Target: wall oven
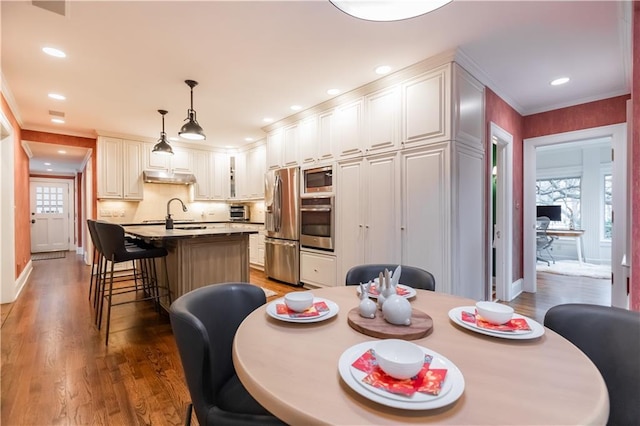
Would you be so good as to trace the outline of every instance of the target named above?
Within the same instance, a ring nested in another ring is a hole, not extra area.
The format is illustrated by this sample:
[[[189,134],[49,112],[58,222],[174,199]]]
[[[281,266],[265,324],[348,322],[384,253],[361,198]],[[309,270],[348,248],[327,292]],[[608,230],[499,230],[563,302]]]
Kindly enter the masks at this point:
[[[334,200],[334,196],[314,196],[312,197],[302,197],[300,201],[300,245],[304,247],[332,251],[334,250],[334,227],[335,223]]]
[[[328,193],[333,193],[333,166],[324,166],[326,167],[321,167],[304,170],[303,177],[304,175],[303,194]]]

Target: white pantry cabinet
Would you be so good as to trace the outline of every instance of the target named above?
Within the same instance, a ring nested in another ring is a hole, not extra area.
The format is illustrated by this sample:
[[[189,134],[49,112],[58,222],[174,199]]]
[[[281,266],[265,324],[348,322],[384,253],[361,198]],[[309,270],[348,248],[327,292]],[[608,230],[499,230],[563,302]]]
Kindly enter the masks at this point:
[[[367,157],[356,160],[340,162],[338,168],[336,199],[336,239],[338,263],[338,280],[343,280],[348,270],[353,266],[366,263],[399,263],[401,258],[400,249],[400,173],[397,153]]]
[[[143,147],[142,142],[99,136],[97,143],[97,199],[106,199],[142,200],[143,196],[142,163]]]
[[[320,287],[330,287],[342,285],[342,281],[339,282],[336,277],[336,255],[320,253],[314,251],[302,249],[300,253],[300,280],[302,283]]]

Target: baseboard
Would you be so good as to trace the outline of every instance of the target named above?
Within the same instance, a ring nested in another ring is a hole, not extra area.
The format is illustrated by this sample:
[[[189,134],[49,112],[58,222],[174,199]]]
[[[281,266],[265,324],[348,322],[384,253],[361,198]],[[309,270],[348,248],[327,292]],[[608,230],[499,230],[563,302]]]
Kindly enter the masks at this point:
[[[18,278],[15,283],[14,291],[15,297],[14,302],[18,298],[21,292],[26,285],[27,281],[33,269],[33,265],[31,260],[29,260],[22,272]]]
[[[522,278],[517,280],[511,284],[511,289],[510,293],[512,296],[511,300],[512,300],[519,296],[523,291],[523,280]]]

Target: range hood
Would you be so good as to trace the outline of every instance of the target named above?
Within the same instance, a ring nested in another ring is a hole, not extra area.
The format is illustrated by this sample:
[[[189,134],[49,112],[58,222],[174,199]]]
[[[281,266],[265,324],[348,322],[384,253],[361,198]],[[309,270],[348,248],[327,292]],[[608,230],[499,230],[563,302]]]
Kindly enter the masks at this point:
[[[195,175],[188,173],[169,173],[161,171],[151,170],[145,170],[143,173],[144,182],[149,183],[177,184],[183,184],[187,185],[196,183]]]

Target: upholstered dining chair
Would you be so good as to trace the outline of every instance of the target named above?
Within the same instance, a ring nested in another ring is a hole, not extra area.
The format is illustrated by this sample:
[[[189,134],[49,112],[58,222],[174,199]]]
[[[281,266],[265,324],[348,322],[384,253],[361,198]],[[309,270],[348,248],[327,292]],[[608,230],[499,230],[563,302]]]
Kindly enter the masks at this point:
[[[185,424],[190,425],[192,408],[200,425],[282,425],[282,422],[272,415],[255,400],[244,387],[236,374],[232,358],[232,344],[237,329],[246,316],[260,306],[266,303],[265,293],[260,287],[246,283],[222,283],[199,288],[183,295],[173,302],[169,310],[171,324],[179,352],[187,384],[192,401],[187,408]]]
[[[360,283],[365,283],[378,277],[380,273],[387,269],[392,273],[399,264],[364,264],[352,267],[346,274],[345,281],[345,285],[357,285]],[[420,268],[406,265],[402,265],[400,280],[402,284],[413,288],[426,290],[435,291],[435,277],[429,272]]]
[[[640,425],[640,313],[619,308],[586,304],[563,304],[550,308],[544,317],[544,325],[567,339],[587,355],[599,370],[607,386],[610,406],[608,425]]]

